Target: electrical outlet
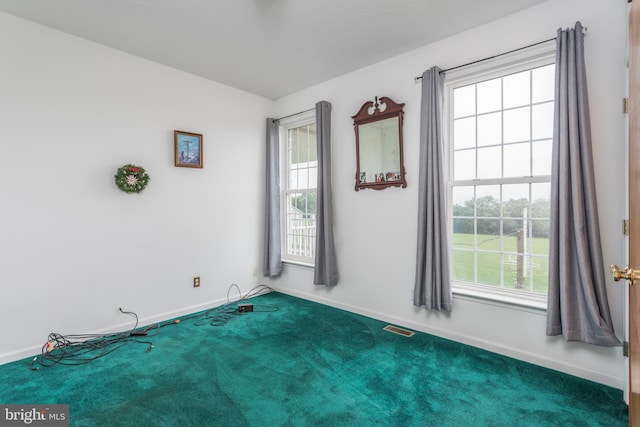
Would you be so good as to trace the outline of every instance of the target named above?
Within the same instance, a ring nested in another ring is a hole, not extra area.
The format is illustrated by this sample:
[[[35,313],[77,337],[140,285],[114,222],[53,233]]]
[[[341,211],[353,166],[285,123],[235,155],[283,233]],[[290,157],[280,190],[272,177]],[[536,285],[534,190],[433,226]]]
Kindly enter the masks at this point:
[[[195,288],[200,287],[200,277],[194,277],[193,282],[193,287]]]
[[[253,267],[252,271],[252,275],[255,277],[257,277],[259,274],[258,267]]]

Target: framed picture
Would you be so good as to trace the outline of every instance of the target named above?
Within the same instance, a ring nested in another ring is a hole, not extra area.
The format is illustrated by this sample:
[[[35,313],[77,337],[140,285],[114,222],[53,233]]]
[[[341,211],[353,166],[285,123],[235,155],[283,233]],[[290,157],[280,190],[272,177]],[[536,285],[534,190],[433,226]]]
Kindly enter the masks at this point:
[[[174,132],[175,160],[175,166],[180,167],[203,168],[203,138],[202,134],[193,133],[175,130]]]

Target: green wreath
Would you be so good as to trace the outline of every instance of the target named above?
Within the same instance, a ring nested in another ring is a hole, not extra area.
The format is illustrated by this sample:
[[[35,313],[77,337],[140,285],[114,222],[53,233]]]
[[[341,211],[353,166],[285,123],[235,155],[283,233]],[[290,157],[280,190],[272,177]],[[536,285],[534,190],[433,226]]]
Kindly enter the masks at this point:
[[[139,166],[131,164],[126,164],[118,169],[115,178],[115,182],[118,188],[123,191],[129,193],[138,193],[144,189],[151,177],[146,173],[145,169]]]

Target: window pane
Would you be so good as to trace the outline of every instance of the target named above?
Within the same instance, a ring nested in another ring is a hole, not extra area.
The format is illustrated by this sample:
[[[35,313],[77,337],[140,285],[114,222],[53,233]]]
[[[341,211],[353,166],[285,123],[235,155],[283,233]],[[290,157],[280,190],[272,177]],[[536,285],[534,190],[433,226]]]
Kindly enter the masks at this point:
[[[317,165],[312,167],[292,167],[289,172],[289,180],[288,184],[290,189],[312,189],[317,187]]]
[[[503,217],[520,218],[524,217],[524,209],[529,208],[529,184],[511,184],[502,186],[502,213]]]
[[[297,164],[299,161],[299,136],[298,129],[289,130],[289,164]]]
[[[530,276],[532,285],[528,290],[535,292],[541,292],[546,293],[548,289],[548,240],[540,240],[540,247],[547,247],[547,251],[544,257],[537,257],[535,256],[531,257],[531,267]]]
[[[298,182],[298,169],[290,169],[289,171],[289,175],[288,180],[289,188],[297,188],[299,187]]]
[[[525,233],[523,220],[518,220],[515,230],[504,237],[504,251],[509,254],[520,255],[526,253],[526,242],[527,234]]]
[[[453,260],[453,280],[468,282],[475,282],[475,263],[474,261],[475,253],[472,251],[452,250]],[[464,237],[469,236],[473,237],[473,235],[464,235]]]
[[[311,162],[317,161],[317,140],[316,123],[306,126],[307,135],[308,151],[308,157],[306,161]]]
[[[499,146],[495,147],[482,148],[477,150],[478,160],[478,171],[477,178],[481,179],[501,177],[501,147]]]
[[[543,183],[535,183],[531,185],[532,200],[537,200],[542,198],[546,199],[550,199],[550,182],[545,182]]]
[[[499,203],[500,197],[500,185],[483,185],[481,186],[477,186],[476,191],[476,197],[478,198],[485,197],[489,196],[496,200],[497,203]]]
[[[534,240],[539,239],[541,242],[532,245],[531,253],[543,255],[548,255],[549,222],[548,220],[531,220],[530,223],[531,232],[531,236]]]
[[[530,107],[524,107],[511,110],[505,111],[503,116],[504,124],[504,143],[528,141],[530,137]]]
[[[297,189],[309,189],[309,170],[306,168],[300,168],[298,172],[298,184],[296,188]]]
[[[311,193],[291,193],[287,194],[286,229],[286,246],[287,254],[303,257],[313,257],[315,249],[316,207],[316,192]]]
[[[488,112],[497,111],[501,109],[501,78],[497,78],[477,84],[477,114],[480,114]]]
[[[532,175],[551,175],[552,149],[552,140],[544,140],[542,141],[534,141],[532,144]]]
[[[501,251],[500,232],[500,219],[477,219],[477,235],[478,233],[477,249],[482,250]]]
[[[536,183],[531,185],[532,200],[530,217],[534,218],[543,219],[548,219],[550,216],[550,183]]]
[[[454,118],[469,116],[475,114],[475,85],[468,85],[470,86],[461,87],[454,90]]]
[[[315,124],[311,124],[288,130],[288,166],[289,170],[287,183],[288,189],[312,189],[317,187],[317,157]]]
[[[517,288],[518,278],[518,269],[519,255],[514,253],[504,254],[504,264],[503,268],[504,280],[504,288]]]
[[[467,180],[475,178],[475,150],[462,150],[454,152],[454,180]]]
[[[501,282],[501,257],[500,253],[493,253],[477,252],[478,270],[478,283],[489,285],[500,286]]]
[[[555,64],[552,64],[532,70],[532,102],[537,103],[547,101],[551,101],[554,99],[555,83]]]
[[[502,137],[501,112],[488,114],[478,116],[478,140],[477,142],[478,146],[483,146],[501,144],[502,142]]]
[[[457,218],[453,220],[453,230],[454,234],[453,243],[453,247],[455,248],[474,249],[475,245],[474,228],[474,219],[459,219]]]
[[[318,173],[317,170],[317,166],[313,166],[308,169],[307,172],[308,177],[307,178],[308,185],[305,189],[313,189],[317,188],[317,177]]]
[[[460,119],[454,120],[454,149],[468,148],[475,147],[476,140],[475,136],[475,117],[469,117],[471,118]]]
[[[519,144],[515,144],[505,145],[503,150],[504,154],[504,177],[517,177],[530,176],[530,143],[521,143]]]
[[[515,185],[503,185],[503,201],[502,205],[503,225],[503,232],[505,236],[512,236],[514,239],[518,232],[524,225],[523,218],[528,216],[529,205],[528,188],[528,184],[519,184]],[[516,252],[515,239],[511,248],[505,247],[506,251]]]
[[[532,139],[543,139],[552,138],[553,134],[553,126],[554,102],[548,102],[542,104],[534,105],[532,108]]]
[[[466,186],[462,187],[454,187],[452,191],[453,207],[453,216],[458,217],[462,216],[473,217],[474,215],[474,208],[473,204],[474,194],[474,187],[470,186]]]
[[[503,77],[503,89],[504,87],[503,96],[504,99],[503,104],[504,109],[526,105],[530,103],[530,70]]]
[[[500,207],[499,186],[483,186],[481,187],[477,187],[476,196],[476,215],[479,217],[487,217],[500,218]]]
[[[315,124],[313,125],[309,125],[289,130],[289,137],[291,153],[290,162],[294,164],[305,163],[311,162],[317,160],[316,139],[316,133]]]

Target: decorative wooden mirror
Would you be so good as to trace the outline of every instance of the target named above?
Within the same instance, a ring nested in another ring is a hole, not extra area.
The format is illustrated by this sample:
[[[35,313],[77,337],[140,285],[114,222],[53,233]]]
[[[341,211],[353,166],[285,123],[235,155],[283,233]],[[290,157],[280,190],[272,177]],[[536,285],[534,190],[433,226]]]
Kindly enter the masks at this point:
[[[375,97],[375,101],[365,103],[353,117],[356,139],[356,157],[357,165],[355,190],[370,188],[380,190],[389,187],[407,187],[403,157],[403,137],[402,132],[403,110],[404,103],[399,105],[387,97]]]

